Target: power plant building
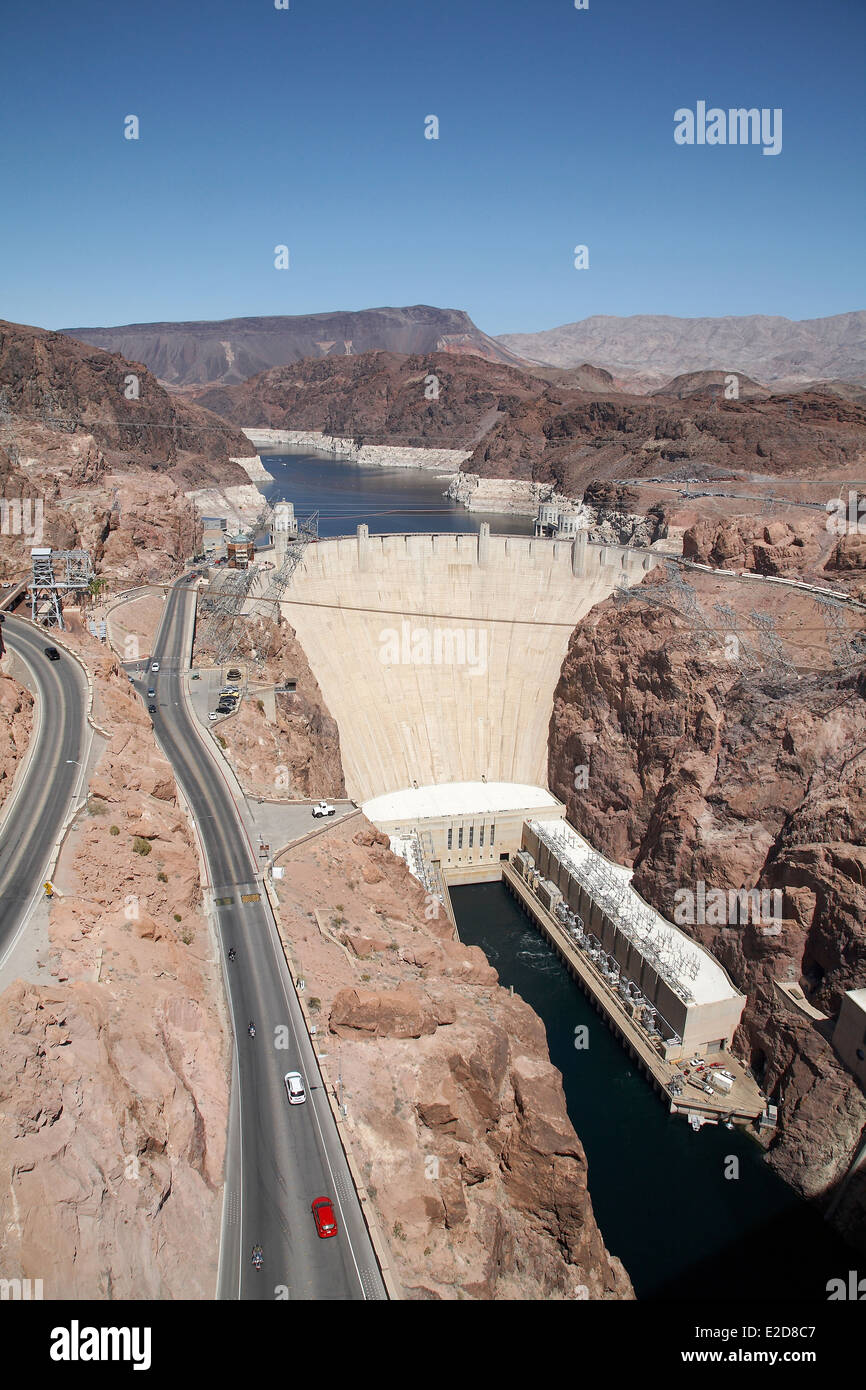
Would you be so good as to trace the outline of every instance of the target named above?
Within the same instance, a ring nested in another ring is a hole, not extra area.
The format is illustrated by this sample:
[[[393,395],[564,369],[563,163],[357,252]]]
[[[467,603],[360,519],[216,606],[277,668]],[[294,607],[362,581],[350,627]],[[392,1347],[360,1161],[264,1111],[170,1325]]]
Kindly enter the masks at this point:
[[[666,1060],[673,1062],[696,1053],[703,1056],[728,1050],[747,1001],[712,955],[647,904],[631,887],[631,871],[606,859],[596,851],[567,823],[532,820],[525,823],[521,852],[511,862],[550,913],[554,913],[621,995],[661,1039]]]

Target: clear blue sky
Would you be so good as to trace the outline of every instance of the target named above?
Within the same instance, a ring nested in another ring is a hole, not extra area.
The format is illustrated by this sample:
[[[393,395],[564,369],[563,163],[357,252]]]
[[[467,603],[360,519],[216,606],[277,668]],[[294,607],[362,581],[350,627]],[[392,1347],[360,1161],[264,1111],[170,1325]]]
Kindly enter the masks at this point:
[[[0,101],[0,316],[47,327],[307,312],[419,303],[462,308],[487,332],[534,331],[597,313],[701,315],[776,313],[800,319],[864,308],[866,1],[843,0],[592,0],[584,13],[569,0],[292,0],[289,11],[276,11],[272,0],[41,0],[6,6],[0,25],[4,56]],[[673,141],[674,109],[707,105],[783,108],[783,149],[775,158],[754,147],[679,147]],[[123,119],[133,113],[141,119],[140,141],[123,139]],[[291,269],[275,271],[273,247],[289,245]],[[576,243],[590,246],[590,269],[572,268]],[[424,140],[424,117],[439,116],[440,140]]]

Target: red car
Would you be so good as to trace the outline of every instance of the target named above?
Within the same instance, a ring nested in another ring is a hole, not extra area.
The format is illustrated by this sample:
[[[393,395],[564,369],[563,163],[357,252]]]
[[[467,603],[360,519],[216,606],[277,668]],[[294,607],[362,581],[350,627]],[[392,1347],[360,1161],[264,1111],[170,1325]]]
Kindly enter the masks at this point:
[[[314,1218],[318,1235],[322,1238],[334,1237],[337,1233],[337,1225],[332,1205],[329,1198],[323,1196],[314,1200],[311,1207]]]

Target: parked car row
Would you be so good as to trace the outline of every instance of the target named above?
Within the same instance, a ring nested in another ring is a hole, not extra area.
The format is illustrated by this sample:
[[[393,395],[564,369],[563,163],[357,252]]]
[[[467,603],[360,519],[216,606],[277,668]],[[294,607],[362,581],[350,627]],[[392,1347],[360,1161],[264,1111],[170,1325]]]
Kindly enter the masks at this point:
[[[236,686],[230,685],[221,689],[215,711],[211,711],[207,717],[212,721],[235,712],[240,698],[240,692]]]

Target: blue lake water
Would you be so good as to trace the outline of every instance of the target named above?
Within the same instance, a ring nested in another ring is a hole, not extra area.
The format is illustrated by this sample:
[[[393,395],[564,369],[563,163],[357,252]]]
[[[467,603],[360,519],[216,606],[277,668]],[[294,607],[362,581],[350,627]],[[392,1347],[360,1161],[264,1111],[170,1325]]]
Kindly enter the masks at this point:
[[[260,452],[265,466],[274,476],[274,483],[258,485],[268,501],[291,500],[298,518],[319,510],[319,536],[328,537],[353,533],[359,524],[367,523],[371,533],[436,532],[477,532],[482,521],[489,521],[492,532],[519,535],[533,535],[533,518],[508,514],[471,512],[443,495],[448,485],[448,475],[443,471],[365,467],[324,454],[296,451],[276,453]]]

